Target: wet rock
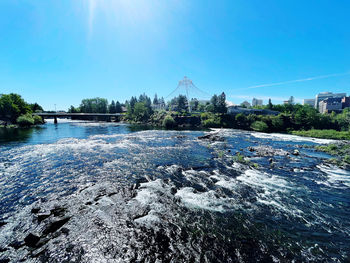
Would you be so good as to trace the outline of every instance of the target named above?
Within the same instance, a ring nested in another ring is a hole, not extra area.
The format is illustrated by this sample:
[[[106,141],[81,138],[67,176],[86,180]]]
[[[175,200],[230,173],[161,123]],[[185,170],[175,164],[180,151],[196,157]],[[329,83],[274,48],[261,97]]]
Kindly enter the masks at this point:
[[[270,164],[273,163],[273,158],[269,158],[269,162]]]
[[[211,134],[202,135],[204,136],[199,136],[198,139],[203,140],[209,140],[213,142],[216,141],[223,141],[225,140],[224,137],[221,136],[215,133],[209,133]]]
[[[170,190],[170,193],[174,195],[177,193],[177,189],[174,187],[173,186]]]
[[[52,222],[47,226],[43,232],[44,235],[51,234],[49,233],[54,233],[56,231],[60,228],[70,220],[70,217],[68,217]]]
[[[41,222],[50,216],[51,214],[50,212],[47,212],[43,213],[37,214],[37,219],[39,223]]]
[[[1,260],[0,258],[0,263],[6,263],[10,262],[10,259],[8,258],[2,258]]]
[[[7,224],[7,222],[0,220],[0,227],[1,227]]]
[[[61,230],[61,232],[67,235],[69,234],[69,229],[64,227],[62,227]]]
[[[39,242],[40,238],[40,237],[31,233],[27,235],[24,240],[26,246],[31,247],[36,247],[36,244]]]
[[[248,150],[252,152],[256,152],[256,155],[259,156],[263,157],[264,156],[277,156],[275,155],[282,156],[287,156],[288,152],[285,151],[281,149],[276,149],[270,146],[262,145],[261,146],[249,147]]]
[[[51,214],[52,214],[56,217],[60,217],[64,216],[65,212],[66,212],[66,208],[62,207],[55,207],[55,208],[50,210]]]
[[[31,213],[36,214],[40,211],[40,208],[36,207],[35,207],[31,209]]]
[[[292,154],[296,156],[300,155],[300,154],[299,150],[295,149]]]
[[[25,243],[21,241],[16,240],[12,242],[7,246],[9,246],[17,250],[18,249],[23,246],[24,246]]]
[[[91,201],[87,201],[89,202],[85,203],[85,205],[92,205],[92,202]]]

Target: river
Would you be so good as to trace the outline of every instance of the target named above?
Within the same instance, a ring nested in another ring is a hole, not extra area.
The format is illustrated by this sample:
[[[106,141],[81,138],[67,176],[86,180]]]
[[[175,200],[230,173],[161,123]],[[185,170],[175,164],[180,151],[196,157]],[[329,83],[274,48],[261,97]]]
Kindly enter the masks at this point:
[[[243,262],[348,262],[350,257],[350,172],[324,163],[330,156],[316,151],[310,146],[329,143],[329,140],[313,139],[281,134],[268,134],[226,129],[207,131],[185,131],[155,130],[114,123],[98,123],[60,120],[56,126],[51,121],[39,128],[25,129],[0,130],[0,262]]]

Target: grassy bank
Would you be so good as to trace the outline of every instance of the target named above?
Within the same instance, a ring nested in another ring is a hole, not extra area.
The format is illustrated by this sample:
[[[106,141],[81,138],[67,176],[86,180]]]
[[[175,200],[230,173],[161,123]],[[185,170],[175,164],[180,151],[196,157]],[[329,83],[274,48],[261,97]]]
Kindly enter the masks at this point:
[[[291,131],[290,133],[294,135],[297,135],[307,137],[319,138],[326,139],[345,140],[350,140],[350,132],[348,131],[325,130],[323,130],[312,129],[312,130],[303,131],[305,130],[296,131]]]
[[[339,166],[350,165],[350,144],[348,143],[336,143],[338,144],[333,144],[318,146],[315,147],[317,150],[322,151],[334,156],[335,158],[328,160],[332,163],[339,165]]]

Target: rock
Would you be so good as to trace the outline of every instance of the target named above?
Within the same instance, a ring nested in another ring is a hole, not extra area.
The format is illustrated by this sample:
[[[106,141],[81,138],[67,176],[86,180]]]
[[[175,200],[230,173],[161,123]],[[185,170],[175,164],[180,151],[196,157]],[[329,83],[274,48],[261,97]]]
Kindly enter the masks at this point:
[[[269,162],[270,164],[273,163],[273,158],[269,158]]]
[[[296,156],[300,155],[300,154],[299,150],[295,149],[292,154]]]
[[[7,222],[0,220],[0,227],[1,227],[7,224]]]
[[[10,262],[10,259],[8,258],[2,258],[1,260],[0,258],[0,263],[6,263]]]
[[[23,246],[24,246],[25,243],[17,240],[16,240],[12,242],[8,245],[8,246],[12,247],[17,250],[18,249]]]
[[[69,234],[69,229],[64,227],[62,227],[61,230],[61,232],[67,235]]]
[[[47,226],[43,232],[44,235],[51,234],[49,233],[54,233],[56,231],[60,228],[70,220],[70,217],[65,217],[65,218],[55,221],[51,223]]]
[[[36,214],[40,211],[40,208],[36,207],[35,207],[31,209],[31,213]]]
[[[270,146],[265,146],[266,145],[262,146],[258,146],[252,147],[247,148],[252,152],[255,151],[257,156],[277,156],[275,155],[283,156],[287,156],[287,152],[281,149],[276,149]]]
[[[47,218],[52,214],[48,212],[46,212],[44,213],[37,214],[37,218],[39,222],[39,223],[46,219]]]
[[[215,134],[213,133],[209,133],[211,134],[202,135],[204,136],[199,136],[198,139],[204,139],[212,141],[224,141],[224,138],[215,133]]]
[[[63,207],[56,207],[50,210],[51,214],[52,214],[56,217],[60,217],[64,216],[64,215],[66,211],[67,210]]]
[[[40,238],[40,237],[31,233],[26,236],[28,237],[25,237],[24,241],[26,246],[31,247],[36,247],[36,244],[39,242]]]

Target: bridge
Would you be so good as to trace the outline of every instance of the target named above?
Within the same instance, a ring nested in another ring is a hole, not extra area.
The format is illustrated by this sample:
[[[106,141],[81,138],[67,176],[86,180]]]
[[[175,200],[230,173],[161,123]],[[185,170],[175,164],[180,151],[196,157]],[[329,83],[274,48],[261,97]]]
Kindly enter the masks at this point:
[[[54,118],[54,122],[56,125],[57,121],[57,118],[61,117],[62,118],[68,118],[80,120],[94,120],[98,121],[99,120],[106,121],[119,120],[122,115],[121,113],[70,113],[60,112],[57,112],[53,113],[34,113],[33,115],[41,116],[43,119],[48,118]]]

